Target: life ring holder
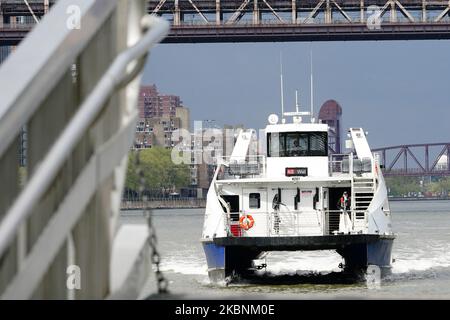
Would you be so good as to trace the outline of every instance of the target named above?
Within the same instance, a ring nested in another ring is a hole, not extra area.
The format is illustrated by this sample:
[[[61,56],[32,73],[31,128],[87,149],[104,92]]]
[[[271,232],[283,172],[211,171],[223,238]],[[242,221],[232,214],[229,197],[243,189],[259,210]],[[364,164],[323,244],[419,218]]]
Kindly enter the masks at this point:
[[[239,220],[239,224],[242,229],[247,230],[251,229],[253,227],[254,223],[254,218],[250,215],[246,214],[242,216],[241,216]]]

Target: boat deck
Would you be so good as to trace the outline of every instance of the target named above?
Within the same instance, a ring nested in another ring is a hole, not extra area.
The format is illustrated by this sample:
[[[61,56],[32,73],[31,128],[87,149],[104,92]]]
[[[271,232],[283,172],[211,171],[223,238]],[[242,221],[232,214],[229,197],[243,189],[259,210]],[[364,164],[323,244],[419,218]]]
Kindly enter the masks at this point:
[[[281,182],[286,183],[310,182],[349,182],[352,180],[352,176],[347,174],[347,175],[341,174],[343,175],[339,175],[316,177],[282,177],[272,178],[262,177],[242,178],[230,179],[216,180],[215,183],[218,184],[223,184],[246,183],[252,183],[256,184],[267,183],[265,184],[272,183],[277,183]]]
[[[342,248],[350,245],[361,244],[366,244],[378,241],[383,239],[388,240],[393,240],[395,235],[361,234],[344,234],[340,235],[312,236],[288,236],[266,237],[228,237],[214,238],[214,244],[221,246],[250,247],[261,249],[263,251],[289,251],[312,250],[329,250]]]

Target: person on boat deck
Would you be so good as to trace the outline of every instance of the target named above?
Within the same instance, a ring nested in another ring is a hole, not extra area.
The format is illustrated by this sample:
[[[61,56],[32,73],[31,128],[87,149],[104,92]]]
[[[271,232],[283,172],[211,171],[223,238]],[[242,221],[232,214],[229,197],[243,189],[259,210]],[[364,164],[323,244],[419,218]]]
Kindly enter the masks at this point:
[[[349,197],[347,191],[344,191],[343,195],[342,196],[339,200],[337,205],[339,209],[345,210],[350,209],[350,195]]]

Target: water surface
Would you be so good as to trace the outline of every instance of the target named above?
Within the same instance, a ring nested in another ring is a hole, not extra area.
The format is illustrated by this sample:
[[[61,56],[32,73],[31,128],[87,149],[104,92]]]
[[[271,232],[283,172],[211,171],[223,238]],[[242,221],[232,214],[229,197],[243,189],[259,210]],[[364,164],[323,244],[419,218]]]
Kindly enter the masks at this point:
[[[392,275],[383,281],[379,288],[368,287],[365,283],[348,281],[335,275],[340,271],[338,264],[344,260],[337,254],[331,251],[299,252],[272,252],[266,258],[267,267],[263,276],[270,276],[270,281],[255,281],[231,285],[227,287],[210,284],[207,275],[206,262],[200,242],[203,219],[203,209],[154,210],[154,221],[159,242],[158,246],[162,256],[162,269],[169,280],[171,292],[178,294],[180,298],[237,298],[279,299],[340,298],[384,298],[393,299],[450,298],[450,201],[407,201],[403,202],[391,202],[393,225],[397,238],[394,243],[393,255],[394,261]],[[141,211],[126,211],[122,213],[122,223],[146,223]],[[148,282],[144,295],[153,293],[155,282],[153,276]]]

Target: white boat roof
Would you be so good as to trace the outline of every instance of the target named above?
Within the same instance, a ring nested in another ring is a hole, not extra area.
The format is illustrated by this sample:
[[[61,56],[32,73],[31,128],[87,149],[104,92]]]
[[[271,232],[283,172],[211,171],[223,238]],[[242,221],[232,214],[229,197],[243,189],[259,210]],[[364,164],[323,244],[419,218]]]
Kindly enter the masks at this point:
[[[267,125],[265,131],[266,133],[271,132],[327,132],[328,130],[328,125],[326,124],[312,123],[286,123],[284,124],[271,124]]]

